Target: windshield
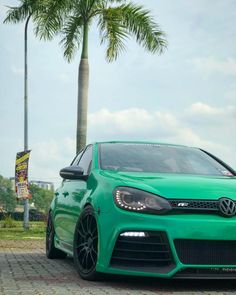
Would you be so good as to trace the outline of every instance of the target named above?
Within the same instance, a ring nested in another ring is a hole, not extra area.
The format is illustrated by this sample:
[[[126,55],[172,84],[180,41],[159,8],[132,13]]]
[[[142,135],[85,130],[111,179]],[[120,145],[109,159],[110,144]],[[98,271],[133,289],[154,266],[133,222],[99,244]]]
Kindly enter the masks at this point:
[[[156,144],[146,144],[124,143],[105,143],[100,145],[100,168],[104,170],[110,170],[128,172],[139,172],[162,173],[200,174],[205,175],[219,175],[232,176],[233,174],[222,165],[204,152],[196,148],[191,148],[187,147]]]

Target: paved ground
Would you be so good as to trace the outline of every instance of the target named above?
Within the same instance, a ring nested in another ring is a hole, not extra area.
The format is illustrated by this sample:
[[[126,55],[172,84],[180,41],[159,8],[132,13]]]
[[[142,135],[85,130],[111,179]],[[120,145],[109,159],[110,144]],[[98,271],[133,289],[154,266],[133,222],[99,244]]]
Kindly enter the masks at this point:
[[[236,281],[166,281],[154,279],[141,278],[109,277],[101,282],[88,282],[80,279],[73,267],[73,261],[70,257],[64,260],[47,260],[44,254],[44,244],[41,242],[0,241],[0,295],[12,295],[16,294],[21,295],[46,295],[55,294],[68,295],[72,294],[105,295],[132,295],[177,294],[236,294]]]

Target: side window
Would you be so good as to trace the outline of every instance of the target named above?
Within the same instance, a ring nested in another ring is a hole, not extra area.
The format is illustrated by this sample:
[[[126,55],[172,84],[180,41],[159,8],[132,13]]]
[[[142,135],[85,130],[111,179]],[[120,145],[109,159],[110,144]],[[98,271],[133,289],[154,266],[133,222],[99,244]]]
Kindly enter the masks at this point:
[[[80,160],[79,161],[78,166],[82,167],[84,170],[84,175],[88,175],[90,171],[92,160],[92,153],[93,151],[92,146],[89,146],[85,151],[82,156]]]
[[[75,166],[79,164],[78,163],[80,159],[82,154],[83,154],[84,150],[82,150],[75,158],[71,164],[71,166]]]

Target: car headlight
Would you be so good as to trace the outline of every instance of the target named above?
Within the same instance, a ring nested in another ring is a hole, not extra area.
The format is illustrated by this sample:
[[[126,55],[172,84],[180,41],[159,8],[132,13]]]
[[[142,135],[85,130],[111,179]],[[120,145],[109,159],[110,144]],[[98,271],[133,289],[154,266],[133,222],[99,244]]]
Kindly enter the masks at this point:
[[[128,187],[117,187],[114,191],[113,193],[115,202],[118,207],[125,210],[132,211],[149,213],[156,214],[162,214],[172,209],[172,208],[169,202],[165,199],[156,195],[137,189]]]

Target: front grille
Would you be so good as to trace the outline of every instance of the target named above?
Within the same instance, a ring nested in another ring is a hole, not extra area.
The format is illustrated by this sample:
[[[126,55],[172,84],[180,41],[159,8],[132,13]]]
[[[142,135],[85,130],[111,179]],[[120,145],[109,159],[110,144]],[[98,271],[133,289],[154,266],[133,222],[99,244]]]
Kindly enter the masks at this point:
[[[175,199],[173,200],[169,200],[170,203],[173,209],[184,210],[194,210],[213,211],[218,211],[219,205],[219,201],[203,200],[198,200],[182,199],[184,200],[179,199]]]
[[[179,239],[177,238],[174,242],[177,254],[181,262],[185,264],[206,265],[236,265],[236,241],[204,240]]]
[[[171,252],[166,234],[163,232],[159,232],[149,231],[145,233],[145,237],[125,236],[119,235],[116,242],[112,255],[110,263],[111,266],[116,268],[145,271],[165,273],[171,270],[174,266]]]
[[[172,278],[179,279],[236,279],[236,268],[228,267],[226,268],[187,268],[180,271],[175,274]]]

